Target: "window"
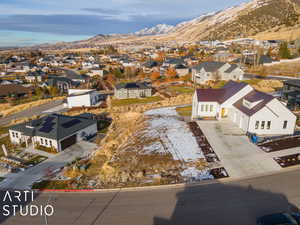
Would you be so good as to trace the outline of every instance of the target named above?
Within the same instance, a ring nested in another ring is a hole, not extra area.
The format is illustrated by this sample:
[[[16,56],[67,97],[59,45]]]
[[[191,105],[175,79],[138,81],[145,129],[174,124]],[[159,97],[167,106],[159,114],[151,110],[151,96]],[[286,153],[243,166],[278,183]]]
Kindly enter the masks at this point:
[[[15,137],[15,133],[13,132],[12,131],[12,136]]]
[[[255,125],[255,129],[258,129],[259,127],[259,121],[256,121]]]
[[[205,111],[204,110],[204,105],[202,103],[201,108],[201,112]]]
[[[209,105],[205,105],[205,112],[208,112],[208,109]]]
[[[261,124],[261,129],[264,129],[265,127],[265,121],[262,121]]]
[[[286,129],[288,124],[288,121],[284,121],[283,125],[283,129]]]
[[[213,105],[210,105],[210,112],[213,112]]]
[[[18,139],[18,133],[15,133],[15,135]]]
[[[45,139],[45,145],[48,145],[48,141],[49,140]]]
[[[52,148],[52,142],[53,141],[49,140],[49,143]]]
[[[44,145],[44,140],[41,138],[40,140],[42,145]]]
[[[268,121],[267,124],[267,129],[269,130],[271,127],[271,121]]]

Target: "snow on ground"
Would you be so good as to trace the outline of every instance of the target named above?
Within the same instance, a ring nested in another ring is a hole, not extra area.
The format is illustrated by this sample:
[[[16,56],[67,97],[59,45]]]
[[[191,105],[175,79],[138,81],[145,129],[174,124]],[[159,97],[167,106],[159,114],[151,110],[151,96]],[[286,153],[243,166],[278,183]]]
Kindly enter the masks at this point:
[[[215,178],[211,175],[207,170],[199,170],[193,167],[189,167],[180,173],[182,174],[180,175],[187,178],[192,180],[190,181],[210,180]]]
[[[149,151],[170,152],[175,160],[180,160],[184,162],[192,162],[204,157],[204,156],[197,143],[195,138],[191,132],[186,122],[181,121],[174,107],[170,108],[163,108],[151,110],[144,114],[149,117],[149,126],[145,135],[149,137],[153,138],[157,137],[159,141],[156,142],[144,147],[144,151]]]

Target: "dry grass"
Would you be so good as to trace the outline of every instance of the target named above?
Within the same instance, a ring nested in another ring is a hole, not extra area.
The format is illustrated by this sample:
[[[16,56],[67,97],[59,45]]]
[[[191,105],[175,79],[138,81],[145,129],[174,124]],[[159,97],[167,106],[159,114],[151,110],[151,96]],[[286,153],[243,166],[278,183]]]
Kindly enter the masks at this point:
[[[7,105],[5,102],[5,106],[1,104],[0,109],[0,114],[4,117],[20,112],[31,108],[34,107],[41,105],[57,100],[61,100],[65,98],[66,97],[54,97],[56,98],[48,99],[38,100],[36,101],[24,104],[16,105],[17,106],[13,106]]]
[[[260,66],[254,67],[249,70],[250,73],[253,73],[258,74],[263,76],[272,75],[278,75],[295,77],[299,76],[300,68],[300,61],[296,61],[292,62],[285,62],[268,66]]]

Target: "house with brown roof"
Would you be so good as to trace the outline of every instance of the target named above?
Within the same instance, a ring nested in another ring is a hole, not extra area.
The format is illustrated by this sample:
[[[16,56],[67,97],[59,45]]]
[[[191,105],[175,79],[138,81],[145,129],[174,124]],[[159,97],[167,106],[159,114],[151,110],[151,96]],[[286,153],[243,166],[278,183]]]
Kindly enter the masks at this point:
[[[20,98],[18,97],[23,97],[31,93],[33,93],[33,88],[29,87],[25,87],[21,85],[13,84],[8,84],[4,85],[1,85],[0,90],[0,99],[2,98],[11,97]]]
[[[286,135],[293,134],[294,132],[296,121],[296,116],[281,102],[276,98],[268,94],[254,90],[251,86],[245,83],[240,83],[233,81],[229,81],[226,85],[219,89],[197,89],[193,97],[193,102],[192,119],[215,118],[221,120],[227,118],[237,125],[241,130],[259,135]]]

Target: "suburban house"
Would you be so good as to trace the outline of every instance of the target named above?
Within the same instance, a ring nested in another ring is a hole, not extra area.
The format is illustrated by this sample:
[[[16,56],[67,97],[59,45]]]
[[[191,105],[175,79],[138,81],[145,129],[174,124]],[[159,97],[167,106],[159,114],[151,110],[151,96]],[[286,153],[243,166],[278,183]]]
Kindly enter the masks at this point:
[[[229,81],[223,88],[217,89],[197,89],[193,97],[193,102],[192,119],[215,118],[219,120],[227,118],[234,123],[245,132],[254,133],[258,135],[286,135],[293,134],[294,132],[296,121],[296,117],[284,104],[274,97],[265,93],[254,90],[251,86],[245,83],[240,83],[233,81]]]
[[[25,97],[28,95],[32,94],[34,90],[33,89],[32,87],[25,87],[21,85],[13,84],[4,84],[6,85],[1,85],[0,90],[0,99],[6,98],[7,97],[11,97],[18,98]]]
[[[134,82],[130,83],[121,83],[115,86],[115,97],[118,99],[138,98],[148,97],[152,96],[152,87],[145,83]]]
[[[9,127],[9,136],[12,143],[17,144],[25,144],[27,147],[31,142],[36,146],[42,146],[50,149],[54,149],[59,152],[67,148],[80,141],[88,139],[93,136],[97,134],[97,121],[83,115],[75,116],[69,116],[57,114],[52,114],[41,118]]]
[[[73,84],[72,80],[68,78],[64,77],[60,77],[56,76],[58,77],[49,77],[49,79],[41,86],[51,87],[55,87],[62,93],[67,93],[69,88],[71,88]]]
[[[282,89],[281,96],[282,100],[283,100],[287,101],[287,105],[290,107],[294,108],[295,107],[299,107],[300,105],[300,80],[288,80],[283,82],[284,84]]]
[[[190,71],[188,67],[182,64],[179,64],[174,67],[176,72],[179,77],[185,76],[185,75],[189,74],[189,70]]]
[[[215,80],[242,80],[244,75],[244,71],[236,64],[232,64],[219,62],[204,62],[197,65],[192,68],[192,78],[193,82],[200,84],[204,84],[208,81]]]
[[[67,100],[68,106],[69,108],[76,107],[87,107],[98,106],[101,102],[102,99],[103,101],[103,96],[98,92],[96,90],[90,89],[69,89],[68,92],[68,96]]]

